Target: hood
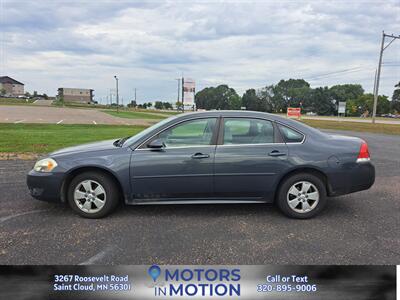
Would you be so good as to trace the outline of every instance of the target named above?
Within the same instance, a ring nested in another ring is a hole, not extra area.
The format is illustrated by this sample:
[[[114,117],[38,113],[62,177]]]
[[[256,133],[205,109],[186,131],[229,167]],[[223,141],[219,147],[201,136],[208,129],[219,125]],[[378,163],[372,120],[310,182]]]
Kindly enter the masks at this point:
[[[111,139],[113,140],[108,140],[96,142],[69,147],[65,148],[52,152],[49,156],[56,156],[60,155],[77,153],[84,152],[96,151],[103,150],[115,149],[119,148],[117,147],[113,144],[116,140],[117,139]]]

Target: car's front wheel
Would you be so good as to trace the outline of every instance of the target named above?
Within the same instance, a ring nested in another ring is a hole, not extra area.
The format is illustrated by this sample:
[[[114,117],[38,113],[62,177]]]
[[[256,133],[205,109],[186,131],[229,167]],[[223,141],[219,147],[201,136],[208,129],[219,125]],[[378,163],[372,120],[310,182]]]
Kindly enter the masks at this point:
[[[119,197],[118,189],[113,179],[105,174],[98,172],[84,172],[74,177],[70,183],[68,190],[68,202],[72,209],[82,216],[88,218],[100,218],[105,216],[111,212],[115,208],[118,203]]]
[[[283,213],[289,217],[302,219],[311,218],[320,212],[324,207],[326,203],[326,190],[324,182],[318,177],[312,174],[306,173],[299,173],[287,178],[280,187],[277,197],[277,202],[278,206]]]

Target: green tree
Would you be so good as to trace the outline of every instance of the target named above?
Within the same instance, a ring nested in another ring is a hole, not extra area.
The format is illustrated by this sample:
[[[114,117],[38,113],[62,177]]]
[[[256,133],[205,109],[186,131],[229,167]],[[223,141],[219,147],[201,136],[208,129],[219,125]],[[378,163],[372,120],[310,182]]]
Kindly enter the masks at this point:
[[[183,103],[179,101],[177,101],[175,105],[176,105],[176,109],[178,110],[182,110],[183,108]]]
[[[270,110],[273,112],[286,112],[287,107],[298,107],[302,106],[310,92],[310,86],[308,82],[303,79],[293,79],[285,80],[281,79],[276,85],[269,85],[262,89],[261,93],[261,97],[265,103],[266,111]]]
[[[0,93],[3,97],[6,93],[6,89],[5,88],[2,88],[0,89]]]
[[[127,104],[127,107],[134,108],[138,107],[137,106],[137,104],[135,100],[132,100],[131,102]]]
[[[395,89],[393,93],[391,104],[391,109],[396,113],[400,114],[400,81],[399,83],[395,85]]]
[[[328,87],[320,87],[313,89],[309,90],[309,93],[305,97],[303,104],[303,108],[304,112],[314,112],[320,115],[331,115],[335,113],[336,109],[335,104],[333,103],[331,94]]]
[[[221,85],[217,87],[212,87],[206,88],[196,93],[195,98],[196,107],[202,109],[208,109],[206,110],[215,109],[224,109],[229,110],[236,109],[240,109],[241,105],[241,99],[234,89],[229,87],[228,85]]]
[[[156,101],[154,106],[156,110],[157,109],[161,109],[160,110],[164,108],[164,106],[162,102],[160,101]]]
[[[373,110],[374,94],[368,93],[358,97],[358,98],[347,101],[346,106],[346,114],[350,116],[360,116],[363,114],[371,115]],[[377,105],[377,115],[390,113],[390,102],[387,96],[379,95]]]
[[[255,89],[249,89],[243,94],[242,99],[242,106],[246,107],[247,110],[260,111],[266,111],[266,104],[260,96]]]
[[[342,85],[336,85],[332,86],[329,90],[333,99],[336,100],[336,104],[338,105],[338,102],[342,102],[358,98],[364,94],[364,90],[361,85],[357,84],[344,84]]]
[[[173,107],[171,103],[169,102],[164,102],[163,105],[164,109],[169,110],[169,109],[173,109]]]

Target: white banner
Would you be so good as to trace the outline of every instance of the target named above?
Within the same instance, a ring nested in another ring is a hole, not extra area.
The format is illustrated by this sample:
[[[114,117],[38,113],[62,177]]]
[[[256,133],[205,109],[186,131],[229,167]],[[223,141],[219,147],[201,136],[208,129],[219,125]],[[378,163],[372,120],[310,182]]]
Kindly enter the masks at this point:
[[[346,102],[339,102],[338,111],[339,114],[345,114],[346,106]]]
[[[190,105],[190,106],[194,105],[195,89],[195,82],[193,79],[189,78],[183,78],[182,81],[183,81],[182,85],[183,89],[183,104],[186,106]]]

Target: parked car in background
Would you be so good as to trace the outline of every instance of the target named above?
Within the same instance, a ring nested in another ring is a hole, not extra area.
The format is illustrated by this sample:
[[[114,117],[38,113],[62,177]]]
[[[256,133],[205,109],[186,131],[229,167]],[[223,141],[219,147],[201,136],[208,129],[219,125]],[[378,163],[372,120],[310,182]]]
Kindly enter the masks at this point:
[[[321,211],[330,197],[368,189],[374,184],[375,171],[370,159],[367,143],[359,138],[327,134],[299,122],[275,115],[258,112],[242,111],[210,111],[182,114],[166,119],[134,136],[62,149],[37,162],[26,178],[32,197],[42,200],[67,202],[79,215],[90,218],[98,218],[109,214],[121,200],[126,204],[138,205],[147,204],[238,203],[276,203],[283,213],[293,218],[310,218]]]

